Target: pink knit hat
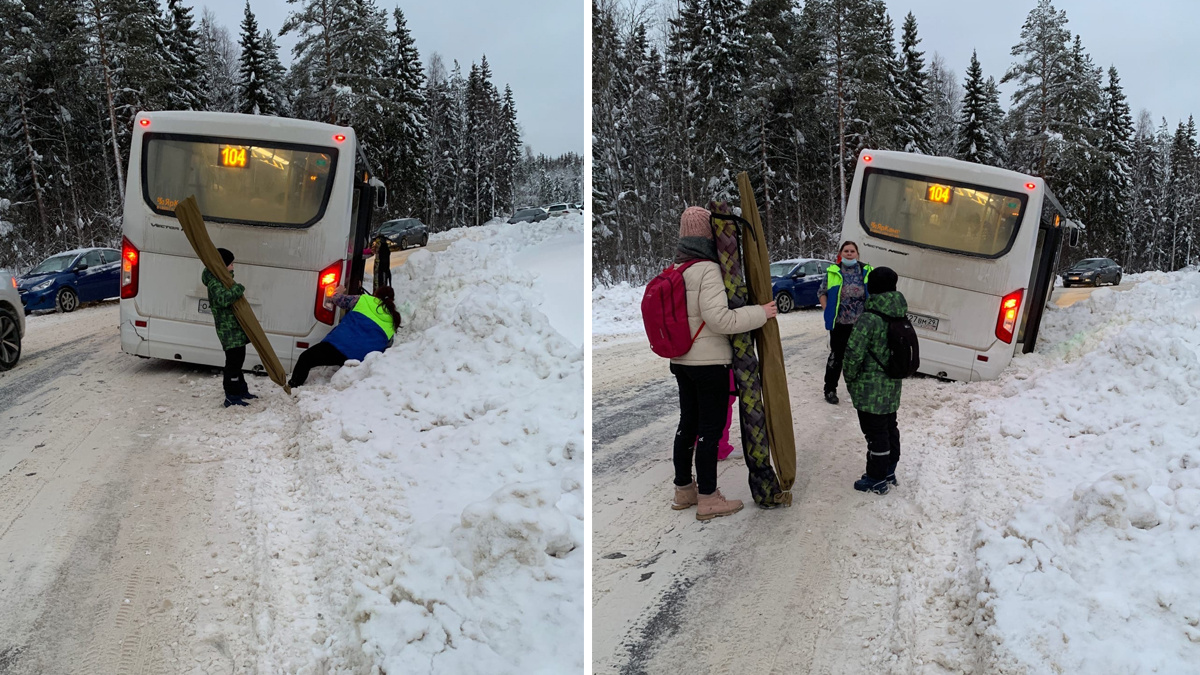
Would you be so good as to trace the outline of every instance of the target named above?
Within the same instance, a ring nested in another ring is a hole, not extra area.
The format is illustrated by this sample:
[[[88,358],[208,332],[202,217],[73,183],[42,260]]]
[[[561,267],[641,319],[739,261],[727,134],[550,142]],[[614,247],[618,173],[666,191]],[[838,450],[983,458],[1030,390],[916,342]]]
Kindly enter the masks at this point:
[[[696,206],[686,208],[680,219],[679,237],[696,237],[713,238],[710,222],[711,213],[707,209]]]

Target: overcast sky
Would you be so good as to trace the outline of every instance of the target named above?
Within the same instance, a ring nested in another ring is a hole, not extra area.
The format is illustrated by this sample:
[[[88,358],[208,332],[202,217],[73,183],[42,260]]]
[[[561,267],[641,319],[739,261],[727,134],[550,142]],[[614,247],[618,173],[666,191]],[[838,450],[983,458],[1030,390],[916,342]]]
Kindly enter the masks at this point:
[[[1080,35],[1084,49],[1105,72],[1104,85],[1110,64],[1116,67],[1135,122],[1141,108],[1149,109],[1156,126],[1165,115],[1171,130],[1190,115],[1200,115],[1200,73],[1198,69],[1196,26],[1200,24],[1200,2],[1189,0],[1053,0],[1055,9],[1065,10],[1072,35]],[[976,49],[985,76],[994,76],[998,82],[1012,63],[1011,48],[1019,41],[1022,25],[1037,0],[885,0],[897,31],[897,46],[905,14],[912,10],[918,24],[919,48],[926,52],[926,64],[934,51],[940,53],[962,83],[972,50]],[[1001,87],[1002,103],[1006,110],[1011,104],[1012,82]]]
[[[486,54],[493,74],[493,81],[502,94],[506,83],[512,86],[524,143],[536,152],[554,156],[567,152],[583,153],[584,125],[584,6],[574,0],[437,0],[376,0],[379,6],[386,9],[390,21],[393,7],[400,5],[425,67],[431,53],[440,52],[449,70],[457,58],[465,76],[473,63]],[[236,41],[246,0],[196,0],[198,21],[203,5],[215,12]],[[293,6],[282,0],[250,0],[260,29],[269,29],[276,35]],[[294,34],[280,37],[281,59],[290,64]]]

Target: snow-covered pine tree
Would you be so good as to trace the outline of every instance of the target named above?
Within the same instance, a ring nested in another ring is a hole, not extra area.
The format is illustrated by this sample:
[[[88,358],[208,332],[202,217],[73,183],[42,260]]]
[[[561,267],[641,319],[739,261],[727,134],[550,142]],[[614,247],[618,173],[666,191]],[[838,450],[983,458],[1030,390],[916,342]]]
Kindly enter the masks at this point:
[[[243,19],[240,25],[240,34],[239,43],[241,52],[239,62],[240,112],[244,114],[263,115],[275,115],[274,104],[266,89],[269,78],[267,71],[267,58],[256,18],[252,11],[249,0],[246,0]]]
[[[426,197],[427,184],[425,144],[429,126],[426,117],[425,78],[417,48],[407,26],[403,12],[397,6],[393,13],[394,27],[387,37],[387,54],[384,63],[384,95],[382,107],[384,138],[381,157],[378,161],[382,178],[390,190],[390,211],[403,216],[414,215],[422,211]]]
[[[1090,239],[1099,241],[1102,253],[1118,260],[1124,265],[1130,249],[1130,243],[1127,239],[1130,215],[1130,200],[1133,123],[1130,111],[1115,67],[1109,67],[1108,84],[1103,91],[1102,108],[1096,124],[1097,149],[1095,179],[1090,189],[1095,208],[1088,223]]]
[[[1165,254],[1161,267],[1165,271],[1174,271],[1187,264],[1188,246],[1196,213],[1196,179],[1197,147],[1196,130],[1193,118],[1189,117],[1187,124],[1180,121],[1171,142],[1167,181],[1165,222],[1166,230],[1160,243]]]
[[[754,57],[747,59],[746,80],[739,117],[741,127],[743,167],[749,170],[767,240],[775,242],[792,232],[777,226],[781,185],[791,182],[789,167],[785,160],[793,124],[792,113],[795,106],[795,79],[787,68],[787,54],[792,50],[798,28],[798,15],[794,14],[791,0],[751,0],[746,13],[746,29],[749,53]]]
[[[290,80],[291,88],[296,93],[294,113],[301,118],[338,124],[339,111],[338,94],[345,93],[339,80],[344,64],[346,42],[352,38],[347,19],[353,8],[347,5],[351,0],[290,0],[300,7],[290,12],[280,31],[280,36],[296,33],[297,41],[293,48],[293,61]]]
[[[171,65],[175,87],[167,92],[167,108],[175,110],[204,110],[207,103],[207,94],[202,76],[203,71],[200,56],[200,37],[192,15],[192,8],[185,6],[182,0],[167,0],[167,13],[166,17],[169,27],[164,50],[172,56]]]
[[[1128,218],[1121,232],[1123,256],[1121,263],[1126,272],[1136,273],[1150,269],[1153,261],[1152,248],[1156,225],[1164,207],[1161,177],[1164,172],[1162,161],[1163,157],[1158,147],[1155,129],[1149,112],[1143,109],[1140,113],[1132,143],[1131,175],[1127,213]]]
[[[898,132],[897,147],[909,152],[929,154],[931,149],[929,134],[929,94],[923,56],[923,52],[917,50],[917,46],[921,41],[917,34],[917,25],[915,16],[910,12],[906,15],[902,29],[901,56],[903,65],[898,88],[900,96],[900,122],[897,127]]]
[[[428,132],[422,149],[426,171],[426,193],[424,198],[427,224],[436,229],[444,228],[451,224],[455,182],[458,171],[457,157],[454,153],[456,140],[461,130],[452,95],[448,75],[441,55],[435,52],[430,57],[425,89],[425,116]]]
[[[929,104],[928,128],[930,143],[930,155],[951,157],[955,155],[959,144],[957,120],[960,118],[963,94],[954,71],[947,68],[944,59],[935,52],[929,63]]]
[[[748,71],[747,35],[745,30],[746,10],[741,0],[684,0],[677,20],[683,59],[681,66],[688,86],[695,93],[687,103],[687,117],[693,140],[691,149],[696,159],[693,174],[702,180],[703,198],[728,198],[736,194],[735,174],[744,167],[738,144],[736,106],[743,93],[744,76]]]
[[[1037,7],[1030,11],[1022,28],[1020,41],[1012,49],[1011,54],[1018,59],[1001,79],[1001,83],[1016,81],[1010,112],[1020,120],[1012,125],[1017,131],[1010,144],[1010,159],[1014,169],[1050,178],[1050,172],[1057,163],[1057,147],[1053,144],[1061,136],[1062,106],[1065,86],[1070,81],[1071,55],[1068,45],[1070,34],[1066,27],[1067,20],[1065,12],[1056,10],[1049,0],[1039,0]]]
[[[515,209],[516,173],[521,157],[521,139],[520,130],[517,120],[516,103],[511,87],[506,83],[500,119],[499,140],[499,156],[497,170],[497,177],[499,201],[498,208],[503,212],[512,213]]]
[[[999,163],[994,150],[994,142],[988,125],[991,114],[987,84],[984,80],[982,69],[977,57],[977,52],[973,51],[970,64],[967,70],[964,92],[958,125],[958,146],[956,150],[956,157],[966,161],[994,166]]]
[[[264,57],[263,69],[264,85],[264,92],[273,110],[273,114],[280,116],[291,116],[291,110],[290,99],[286,84],[287,70],[282,64],[279,55],[279,49],[273,34],[269,29],[263,31],[261,40]]]
[[[206,7],[202,13],[199,32],[200,45],[199,56],[208,98],[208,110],[224,112],[237,112],[240,108],[238,78],[239,48],[224,25],[220,24],[213,12]]]

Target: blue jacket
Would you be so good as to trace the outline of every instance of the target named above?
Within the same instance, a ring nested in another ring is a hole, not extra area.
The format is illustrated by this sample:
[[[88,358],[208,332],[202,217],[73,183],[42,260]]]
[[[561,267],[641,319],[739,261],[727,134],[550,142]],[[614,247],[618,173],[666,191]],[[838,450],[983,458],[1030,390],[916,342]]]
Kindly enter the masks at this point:
[[[339,324],[322,340],[331,344],[347,358],[362,361],[370,352],[382,352],[387,348],[390,337],[380,324],[382,322],[390,326],[392,322],[391,317],[382,306],[379,300],[371,296],[365,295],[358,297],[353,310],[345,314]],[[373,312],[378,318],[373,318],[366,313]]]
[[[832,330],[835,322],[840,305],[840,292],[843,279],[840,264],[834,263],[827,268],[826,286],[827,298],[824,313],[826,331]],[[873,267],[865,263],[859,262],[863,269],[863,280],[864,286]],[[864,291],[864,299],[870,295]]]

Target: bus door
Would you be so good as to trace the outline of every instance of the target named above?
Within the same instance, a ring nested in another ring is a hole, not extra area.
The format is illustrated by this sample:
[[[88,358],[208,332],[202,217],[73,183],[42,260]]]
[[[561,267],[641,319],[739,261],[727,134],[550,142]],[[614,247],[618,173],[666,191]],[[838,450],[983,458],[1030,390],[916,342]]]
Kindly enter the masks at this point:
[[[1019,328],[1017,341],[1023,344],[1022,353],[1029,353],[1034,350],[1043,314],[1054,287],[1055,273],[1062,235],[1066,220],[1053,196],[1047,190],[1039,220],[1039,227],[1030,278],[1027,286],[1028,292],[1024,317]]]
[[[363,251],[366,246],[371,226],[376,189],[371,175],[370,168],[360,148],[356,156],[356,167],[353,186],[352,215],[349,260],[350,262],[346,287],[351,293],[361,293],[364,275],[365,261]]]

